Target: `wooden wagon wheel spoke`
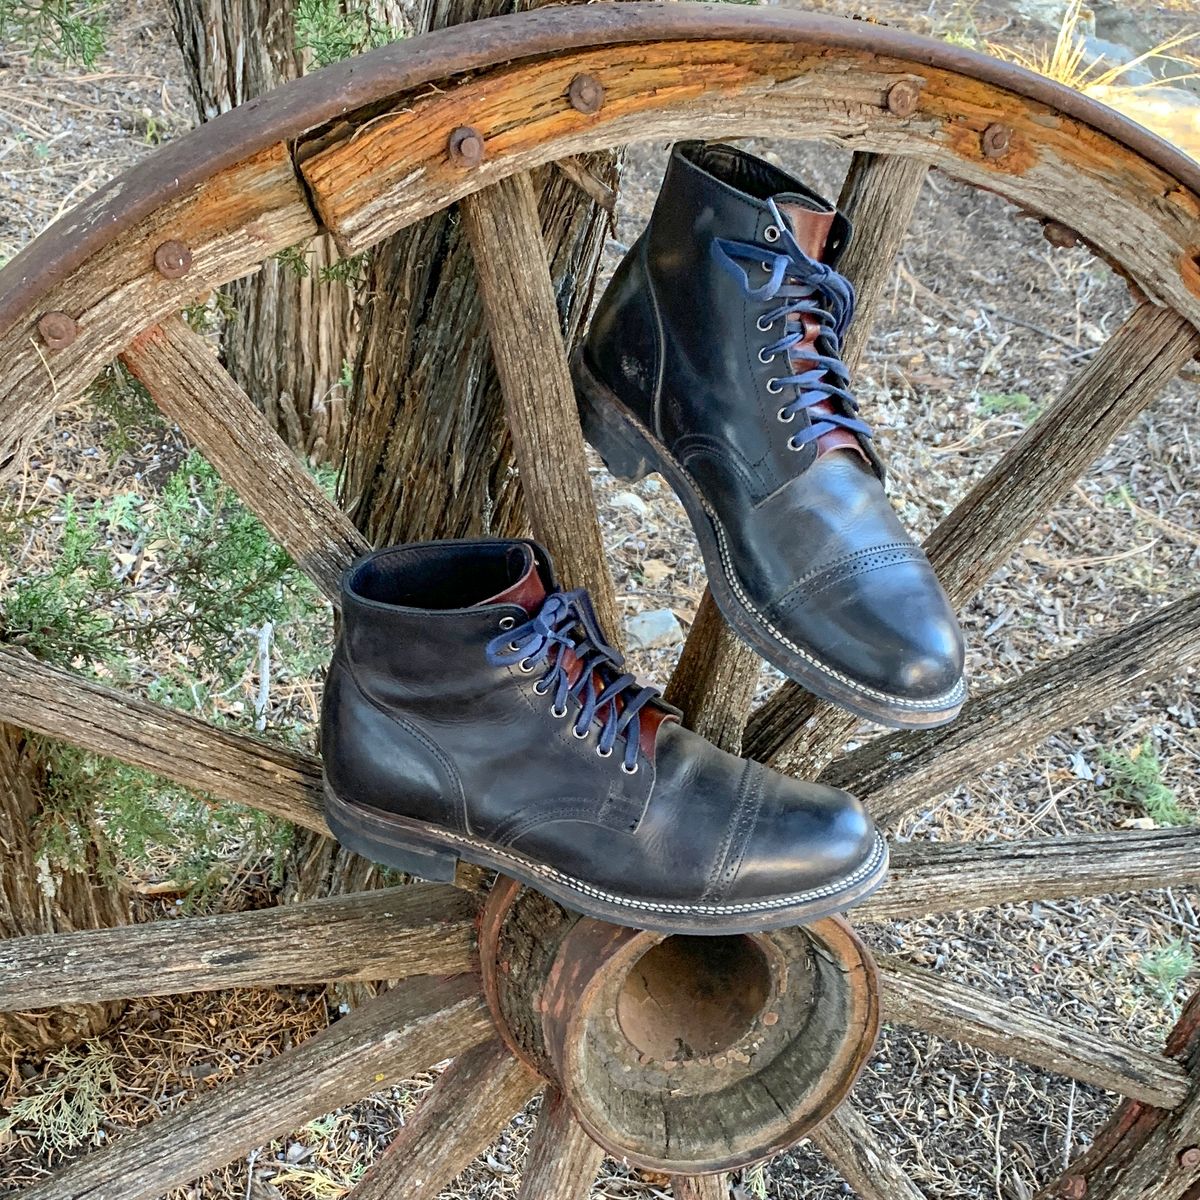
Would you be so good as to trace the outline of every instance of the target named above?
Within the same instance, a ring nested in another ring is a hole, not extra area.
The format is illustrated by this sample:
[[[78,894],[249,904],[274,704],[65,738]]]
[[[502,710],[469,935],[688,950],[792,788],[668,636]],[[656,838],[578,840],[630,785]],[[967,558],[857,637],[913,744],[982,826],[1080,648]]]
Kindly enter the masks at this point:
[[[1133,312],[1090,363],[934,531],[926,547],[954,606],[961,607],[1065,494],[1082,473],[1200,349],[1200,333],[1177,313],[1144,303]],[[746,753],[779,766],[809,771],[824,765],[853,729],[856,720],[826,704],[801,733],[800,729],[814,712],[798,684],[784,684],[752,717],[747,730]]]
[[[370,548],[364,537],[328,497],[239,386],[218,363],[211,346],[178,317],[172,317],[139,335],[122,353],[122,360],[145,386],[162,411],[201,450],[233,490],[334,604],[338,604],[340,575],[354,557]]]
[[[1181,828],[1147,831],[1127,831],[1003,842],[934,843],[922,842],[900,843],[892,847],[891,874],[886,885],[855,910],[857,919],[884,920],[987,907],[1021,901],[1091,896],[1200,884],[1200,828]]]
[[[729,1193],[729,1176],[723,1175],[689,1176],[677,1176],[672,1179],[672,1194],[676,1200],[727,1200]]]
[[[603,1157],[602,1151],[576,1119],[561,1092],[551,1086],[544,1093],[537,1124],[532,1135],[518,1200],[587,1200]]]
[[[0,1011],[246,986],[304,984],[332,980],[399,979],[418,974],[457,974],[478,968],[475,940],[476,898],[462,889],[430,884],[416,885],[321,899],[278,908],[179,920],[164,920],[117,928],[0,940]]]
[[[602,627],[617,641],[621,633],[613,585],[604,552],[538,213],[536,194],[528,174],[518,174],[462,201],[461,211],[474,254],[497,369],[535,536],[546,545],[566,586],[589,589]]]
[[[347,1200],[383,1200],[398,1196],[406,1200],[432,1200],[491,1143],[518,1110],[535,1094],[543,1082],[524,1064],[515,1058],[502,1041],[495,1037],[461,1053],[447,1069],[391,1144],[347,1196]]]
[[[857,152],[853,157],[837,205],[854,224],[855,233],[839,267],[855,287],[857,295],[856,317],[843,348],[843,358],[852,373],[864,354],[878,306],[928,172],[925,160]],[[729,630],[706,587],[697,615],[667,691],[667,700],[682,709],[690,726],[731,752],[740,753],[742,738],[759,673],[758,656]],[[817,701],[797,686],[787,692],[797,722],[801,725]]]
[[[878,820],[891,825],[908,811],[995,764],[1039,742],[1055,730],[1068,727],[1134,693],[1155,680],[1181,671],[1200,660],[1200,596],[1200,592],[1168,605],[1124,630],[1099,638],[967,703],[955,723],[935,730],[883,736],[828,767],[820,776],[822,782],[847,788],[866,798]]]
[[[926,1200],[925,1194],[897,1162],[892,1151],[885,1147],[856,1106],[848,1102],[835,1111],[810,1134],[810,1141],[838,1171],[862,1200]]]
[[[1163,1055],[1124,1045],[1048,1016],[1015,1008],[1011,1001],[886,955],[878,959],[888,1018],[952,1040],[974,1046],[1165,1108],[1177,1108],[1188,1095],[1189,1085],[1185,1072],[1172,1060]]]
[[[327,1112],[401,1080],[450,1055],[456,1055],[491,1036],[492,1028],[474,976],[460,976],[450,979],[421,978],[373,1000],[314,1037],[179,1110],[115,1140],[111,1146],[79,1160],[51,1179],[22,1193],[32,1200],[149,1200]]]
[[[182,785],[221,799],[258,809],[320,833],[328,832],[322,811],[321,765],[315,756],[224,729],[187,714],[165,708],[38,661],[14,649],[0,645],[0,721],[154,772]]]

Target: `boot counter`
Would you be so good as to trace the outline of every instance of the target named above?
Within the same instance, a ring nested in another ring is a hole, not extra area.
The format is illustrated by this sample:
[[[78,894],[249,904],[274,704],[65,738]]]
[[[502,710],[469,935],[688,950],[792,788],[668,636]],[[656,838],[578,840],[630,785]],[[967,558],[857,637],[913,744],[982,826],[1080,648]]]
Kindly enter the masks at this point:
[[[658,322],[649,278],[645,266],[645,238],[643,234],[621,261],[597,306],[584,346],[584,359],[588,369],[618,397],[623,404],[651,429],[657,432],[654,410],[660,372]]]
[[[320,733],[320,748],[326,785],[344,801],[456,829],[462,829],[462,787],[448,760],[434,741],[403,714],[386,712],[363,692],[339,649],[330,665],[323,694]]]

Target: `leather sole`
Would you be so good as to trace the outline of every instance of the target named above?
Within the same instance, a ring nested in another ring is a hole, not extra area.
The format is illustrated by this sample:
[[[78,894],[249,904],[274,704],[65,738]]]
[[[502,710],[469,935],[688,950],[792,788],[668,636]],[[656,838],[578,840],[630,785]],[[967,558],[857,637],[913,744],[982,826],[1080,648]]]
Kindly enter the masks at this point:
[[[729,935],[807,923],[852,907],[878,888],[888,873],[888,844],[877,831],[871,855],[840,881],[793,894],[756,901],[717,903],[646,899],[608,892],[524,856],[509,848],[496,848],[477,838],[344,800],[325,783],[325,816],[339,844],[373,861],[431,881],[453,882],[458,860],[500,872],[538,890],[573,911],[611,923],[670,934]]]
[[[967,696],[963,679],[946,695],[927,702],[887,695],[854,680],[819,660],[811,651],[794,645],[753,608],[734,570],[721,523],[677,459],[588,368],[579,349],[570,364],[584,434],[613,475],[624,480],[637,480],[654,471],[664,476],[684,506],[698,540],[714,600],[735,633],[769,663],[814,694],[878,724],[897,729],[935,727],[955,719]]]

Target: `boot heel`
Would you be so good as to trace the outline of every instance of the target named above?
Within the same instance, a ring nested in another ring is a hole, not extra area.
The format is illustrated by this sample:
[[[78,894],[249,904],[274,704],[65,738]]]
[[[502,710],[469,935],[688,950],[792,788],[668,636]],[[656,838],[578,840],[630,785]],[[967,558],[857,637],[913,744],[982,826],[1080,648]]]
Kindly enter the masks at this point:
[[[655,453],[630,420],[621,414],[619,401],[614,397],[608,399],[608,389],[594,377],[578,356],[573,364],[573,377],[581,424],[585,439],[594,447],[613,476],[624,481],[638,481],[657,469]]]
[[[458,860],[457,854],[396,827],[383,816],[344,801],[327,787],[325,791],[325,817],[332,833],[341,846],[374,862],[431,882],[454,882]]]

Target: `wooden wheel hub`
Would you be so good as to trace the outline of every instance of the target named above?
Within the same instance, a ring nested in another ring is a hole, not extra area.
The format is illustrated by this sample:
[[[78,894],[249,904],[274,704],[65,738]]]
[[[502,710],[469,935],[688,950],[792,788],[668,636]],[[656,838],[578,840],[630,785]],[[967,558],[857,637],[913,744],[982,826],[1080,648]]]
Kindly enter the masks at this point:
[[[671,1172],[719,1171],[761,1159],[799,1140],[842,1101],[871,1052],[879,1026],[879,986],[875,965],[866,947],[843,919],[830,918],[808,926],[733,937],[666,937],[577,916],[509,880],[498,882],[483,911],[480,949],[486,994],[497,1026],[515,1053],[558,1086],[591,1136],[613,1155],[644,1167]]]

